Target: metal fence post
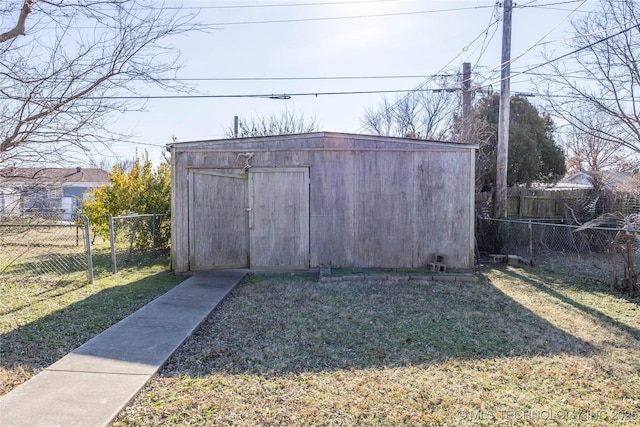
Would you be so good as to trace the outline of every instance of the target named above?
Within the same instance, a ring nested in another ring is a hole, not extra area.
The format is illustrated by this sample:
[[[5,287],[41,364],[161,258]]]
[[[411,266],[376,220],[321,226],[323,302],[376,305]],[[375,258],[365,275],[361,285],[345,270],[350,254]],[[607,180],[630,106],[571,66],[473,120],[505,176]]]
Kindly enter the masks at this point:
[[[91,248],[91,241],[89,232],[89,221],[87,216],[83,216],[84,228],[85,241],[85,245],[87,261],[87,278],[89,283],[93,285],[93,270]]]
[[[156,253],[156,214],[153,214],[152,223],[152,250],[154,257]]]
[[[532,225],[532,221],[530,220],[528,221],[529,241],[529,259],[532,260],[533,260],[533,240]]]
[[[110,213],[108,216],[109,228],[110,238],[111,254],[111,258],[112,272],[113,274],[117,273],[116,256],[115,249],[115,231],[113,221],[113,217]]]

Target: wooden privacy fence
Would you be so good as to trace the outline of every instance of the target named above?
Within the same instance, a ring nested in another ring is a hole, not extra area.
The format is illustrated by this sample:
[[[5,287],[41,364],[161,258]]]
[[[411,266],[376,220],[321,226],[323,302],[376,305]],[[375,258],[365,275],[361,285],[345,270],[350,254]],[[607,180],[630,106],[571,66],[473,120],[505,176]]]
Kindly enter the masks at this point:
[[[613,193],[602,195],[590,189],[556,190],[520,188],[510,188],[508,192],[508,218],[531,218],[557,220],[566,219],[591,219],[603,213],[618,212],[625,214],[640,212],[640,200],[634,198],[627,194],[621,193]],[[492,215],[491,207],[492,201],[490,192],[476,193],[476,211],[478,215],[487,217]]]

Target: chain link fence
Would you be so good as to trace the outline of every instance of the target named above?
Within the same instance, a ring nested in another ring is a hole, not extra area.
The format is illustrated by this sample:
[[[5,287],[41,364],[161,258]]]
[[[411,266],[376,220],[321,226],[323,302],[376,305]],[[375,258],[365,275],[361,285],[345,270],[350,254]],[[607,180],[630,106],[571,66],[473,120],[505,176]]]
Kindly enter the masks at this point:
[[[153,264],[158,262],[158,256],[167,256],[170,248],[170,216],[166,214],[156,214],[142,215],[132,214],[109,218],[110,234],[110,242],[101,242],[99,236],[90,234],[89,220],[85,217],[80,218],[74,222],[66,222],[44,217],[7,216],[0,218],[0,281],[6,278],[13,282],[21,280],[39,278],[46,280],[58,281],[75,274],[74,280],[86,280],[92,284],[94,276],[94,257],[98,276],[117,272],[119,268]]]
[[[145,264],[149,262],[149,258],[168,253],[170,248],[170,238],[171,228],[169,214],[129,214],[115,217],[109,216],[109,222],[111,249],[111,264],[113,273],[117,272],[119,267]]]
[[[599,227],[578,230],[578,226],[529,220],[506,220],[486,218],[479,218],[477,225],[477,238],[479,251],[486,255],[494,254],[515,255],[536,265],[556,269],[561,269],[608,283],[612,281],[613,273],[622,271],[625,261],[621,255],[626,254],[628,247],[617,245],[614,257],[614,240],[619,232],[625,232],[617,228]],[[637,272],[640,267],[640,232],[630,233],[630,255]]]
[[[40,217],[17,217],[13,218],[3,218],[0,224],[0,276],[16,279],[39,277],[57,280],[73,274],[86,275],[88,281],[93,282],[92,267],[92,261],[88,236],[89,227],[87,218],[81,218],[74,223],[57,221]]]

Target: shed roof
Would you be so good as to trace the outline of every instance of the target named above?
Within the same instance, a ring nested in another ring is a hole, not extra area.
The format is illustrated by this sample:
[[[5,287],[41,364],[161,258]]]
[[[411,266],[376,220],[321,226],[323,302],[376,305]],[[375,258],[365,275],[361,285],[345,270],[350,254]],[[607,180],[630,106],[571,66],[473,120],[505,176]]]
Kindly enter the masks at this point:
[[[322,132],[254,137],[176,142],[167,144],[168,149],[174,148],[178,150],[193,151],[201,150],[248,149],[292,150],[299,149],[349,149],[356,150],[379,149],[396,149],[413,150],[444,149],[465,150],[478,148],[477,144],[467,144],[454,142],[426,140],[386,136],[329,132]]]

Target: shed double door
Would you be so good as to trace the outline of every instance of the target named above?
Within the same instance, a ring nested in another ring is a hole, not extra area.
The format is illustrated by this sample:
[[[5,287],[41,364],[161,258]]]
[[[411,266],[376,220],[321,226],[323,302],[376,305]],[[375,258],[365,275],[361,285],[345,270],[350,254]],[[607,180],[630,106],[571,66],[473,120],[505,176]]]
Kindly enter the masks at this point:
[[[219,169],[192,170],[189,174],[189,193],[190,269],[195,270],[218,268],[309,268],[309,168],[255,168],[248,172]]]

